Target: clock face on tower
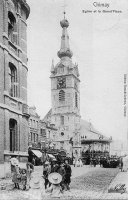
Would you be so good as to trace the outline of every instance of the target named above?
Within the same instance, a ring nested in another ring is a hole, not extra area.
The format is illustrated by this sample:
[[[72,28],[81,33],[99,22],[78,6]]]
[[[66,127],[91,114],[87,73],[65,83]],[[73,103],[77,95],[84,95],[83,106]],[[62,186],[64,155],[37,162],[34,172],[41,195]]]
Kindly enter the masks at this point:
[[[57,82],[57,89],[64,88],[66,88],[66,77],[58,77]]]

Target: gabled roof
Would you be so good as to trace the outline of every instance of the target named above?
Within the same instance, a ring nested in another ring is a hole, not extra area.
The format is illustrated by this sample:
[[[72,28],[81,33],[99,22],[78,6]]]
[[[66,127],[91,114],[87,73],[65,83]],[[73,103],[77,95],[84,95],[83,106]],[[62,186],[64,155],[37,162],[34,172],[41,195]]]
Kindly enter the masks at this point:
[[[52,112],[52,108],[51,108],[42,120],[42,121],[46,122],[50,120],[49,119],[51,116]]]

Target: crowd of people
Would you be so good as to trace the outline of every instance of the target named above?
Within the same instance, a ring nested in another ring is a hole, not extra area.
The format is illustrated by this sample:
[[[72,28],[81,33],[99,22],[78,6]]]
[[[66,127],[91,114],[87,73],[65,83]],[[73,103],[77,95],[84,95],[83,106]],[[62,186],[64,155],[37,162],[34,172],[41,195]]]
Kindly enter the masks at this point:
[[[97,167],[95,166],[100,165],[100,167],[109,168],[115,168],[120,166],[118,165],[122,165],[121,159],[116,157],[99,157],[97,158],[93,157],[95,158],[90,158],[90,166],[92,166]]]
[[[27,190],[31,187],[30,186],[31,175],[34,170],[34,165],[32,163],[28,162],[26,164],[26,168],[20,168],[19,161],[17,156],[12,156],[10,159],[11,166],[12,182],[14,182],[14,188],[20,189],[20,185],[23,190]]]
[[[48,189],[51,185],[50,181],[49,180],[49,175],[52,173],[57,173],[61,175],[62,179],[60,183],[61,191],[68,190],[70,190],[71,175],[72,173],[71,167],[68,163],[68,159],[66,159],[63,161],[58,161],[55,159],[54,158],[51,162],[47,161],[44,164],[43,172],[43,176],[45,181],[45,189]]]
[[[43,160],[44,161],[42,167],[42,176],[44,180],[44,183],[45,191],[51,193],[51,194],[55,192],[56,190],[58,194],[70,190],[70,186],[71,180],[72,171],[68,158],[62,159],[55,159],[57,158],[49,159],[49,158],[46,153]],[[23,190],[29,190],[32,172],[34,171],[34,163],[27,162],[26,164],[26,168],[20,168],[18,159],[17,157],[13,157],[10,159],[11,165],[12,180],[14,183],[15,188],[19,189],[22,187]],[[119,167],[122,172],[123,170],[123,159],[121,158],[107,157],[100,157],[98,158],[90,158],[90,166],[96,167],[96,165],[100,165],[100,167],[110,168],[114,168]],[[74,159],[73,162],[74,167],[82,167],[83,163],[81,158],[77,159]]]
[[[68,159],[63,160],[59,160],[55,159],[50,160],[46,157],[45,161],[43,164],[42,169],[43,167],[42,175],[44,179],[44,183],[45,191],[48,192],[52,192],[58,188],[59,188],[59,192],[63,193],[63,191],[71,190],[70,189],[70,185],[72,172],[71,167],[68,163]],[[12,180],[14,183],[14,188],[26,190],[29,190],[30,187],[31,175],[34,170],[34,166],[32,163],[28,162],[26,164],[26,168],[20,168],[18,157],[12,157],[10,160],[11,166]]]

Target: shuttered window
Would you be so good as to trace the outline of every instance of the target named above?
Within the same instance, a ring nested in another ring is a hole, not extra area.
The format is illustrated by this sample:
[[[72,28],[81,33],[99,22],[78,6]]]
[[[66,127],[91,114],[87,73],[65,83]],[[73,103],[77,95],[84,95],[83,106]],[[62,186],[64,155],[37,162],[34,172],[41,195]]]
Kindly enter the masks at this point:
[[[60,90],[59,95],[59,101],[65,101],[65,92],[62,90]]]

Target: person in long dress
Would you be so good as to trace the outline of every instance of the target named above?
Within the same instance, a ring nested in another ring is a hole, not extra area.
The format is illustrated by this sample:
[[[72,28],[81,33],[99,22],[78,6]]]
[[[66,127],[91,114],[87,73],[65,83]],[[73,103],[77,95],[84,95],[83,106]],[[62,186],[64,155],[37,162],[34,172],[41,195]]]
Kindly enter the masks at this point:
[[[81,159],[79,159],[80,167],[83,167],[83,164]]]
[[[127,155],[123,157],[122,160],[123,164],[122,171],[127,171],[128,169],[128,156]]]
[[[13,183],[14,181],[14,188],[20,189],[19,188],[20,174],[19,168],[20,170],[19,165],[18,157],[14,156],[12,156],[10,160],[11,166],[12,181]]]

